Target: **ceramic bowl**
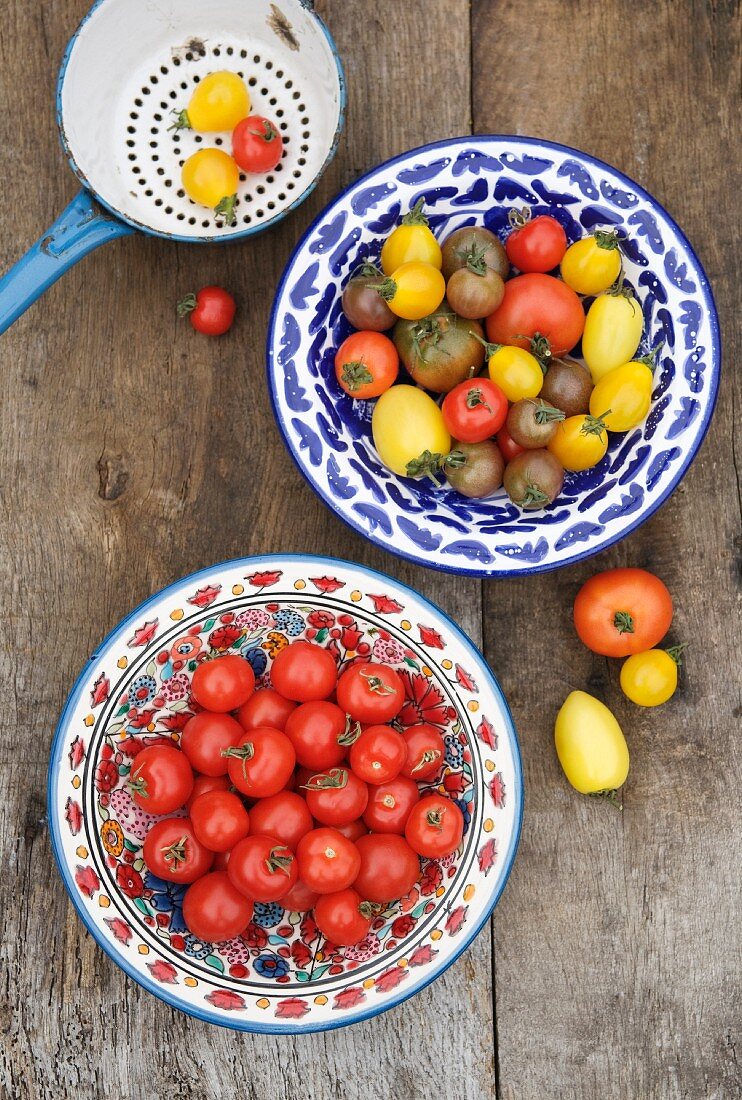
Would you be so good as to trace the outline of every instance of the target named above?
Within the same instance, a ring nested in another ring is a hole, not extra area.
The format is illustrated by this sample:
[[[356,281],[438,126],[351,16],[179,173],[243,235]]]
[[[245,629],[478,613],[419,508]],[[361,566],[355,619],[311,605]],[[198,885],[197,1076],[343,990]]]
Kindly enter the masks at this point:
[[[617,542],[653,514],[684,476],[708,428],[719,384],[720,348],[717,315],[706,275],[685,236],[656,200],[620,172],[581,152],[541,140],[508,136],[472,136],[443,141],[411,151],[385,163],[358,180],[329,205],[296,247],[276,295],[268,339],[268,380],[278,424],[298,468],[325,503],[354,529],[390,552],[420,564],[458,573],[491,576],[545,571],[583,559]],[[592,470],[567,475],[563,491],[552,506],[540,512],[521,512],[502,491],[483,501],[468,500],[451,489],[396,476],[381,465],[370,436],[371,402],[354,401],[341,391],[334,377],[333,352],[351,330],[341,310],[341,292],[352,270],[365,258],[378,259],[383,241],[407,209],[423,197],[433,230],[440,239],[459,227],[477,223],[505,238],[509,208],[528,204],[536,215],[547,212],[559,218],[571,242],[601,227],[617,227],[625,237],[624,264],[626,280],[641,300],[645,320],[641,354],[665,341],[656,371],[652,407],[644,426],[612,436],[607,456]]]
[[[232,561],[181,580],[141,605],[110,634],[91,658],[72,691],[55,734],[49,770],[48,797],[53,848],[66,887],[79,914],[96,941],[129,976],[170,1005],[206,1021],[246,1031],[297,1032],[333,1028],[371,1017],[411,996],[443,972],[469,944],[487,920],[506,882],[517,848],[522,810],[522,779],[518,743],[504,696],[479,651],[445,614],[414,591],[385,576],[347,562],[304,556],[273,556]],[[445,734],[446,758],[439,785],[461,806],[467,824],[462,846],[452,857],[422,862],[419,886],[379,914],[368,937],[355,947],[328,951],[311,918],[272,905],[256,905],[253,920],[240,938],[223,943],[203,943],[188,933],[181,914],[184,889],[150,875],[140,855],[150,818],[134,806],[125,786],[134,753],[142,746],[165,739],[176,741],[189,714],[189,680],[200,656],[230,650],[250,660],[260,684],[269,682],[272,657],[291,640],[303,636],[330,648],[341,665],[359,654],[392,664],[401,674],[408,698],[399,718],[405,723],[432,722]]]

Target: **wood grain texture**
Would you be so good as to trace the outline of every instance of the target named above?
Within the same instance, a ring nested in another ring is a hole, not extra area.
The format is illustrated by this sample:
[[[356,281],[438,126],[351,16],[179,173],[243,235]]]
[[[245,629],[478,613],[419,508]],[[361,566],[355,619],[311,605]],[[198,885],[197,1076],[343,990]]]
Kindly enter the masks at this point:
[[[738,562],[740,549],[739,463],[735,461],[735,412],[740,402],[739,261],[740,116],[739,111],[739,5],[732,3],[532,0],[526,18],[518,0],[474,0],[474,130],[537,135],[579,147],[618,166],[653,193],[683,227],[707,268],[722,319],[725,369],[716,415],[707,442],[681,487],[652,520],[618,546],[591,561],[544,577],[485,586],[486,651],[513,708],[523,747],[527,791],[525,825],[519,858],[494,922],[500,1095],[508,1100],[607,1097],[670,1100],[737,1097],[741,1089],[738,1063],[740,968],[739,844],[740,714]],[[691,642],[679,697],[657,712],[644,712],[625,701],[618,686],[619,663],[590,656],[573,635],[568,610],[580,583],[599,568],[631,564],[653,569],[667,582],[677,601],[671,640]],[[563,698],[575,687],[592,691],[613,708],[628,735],[633,760],[621,813],[575,796],[560,773],[552,746],[552,720]],[[493,57],[500,71],[520,74],[504,91],[490,76]]]

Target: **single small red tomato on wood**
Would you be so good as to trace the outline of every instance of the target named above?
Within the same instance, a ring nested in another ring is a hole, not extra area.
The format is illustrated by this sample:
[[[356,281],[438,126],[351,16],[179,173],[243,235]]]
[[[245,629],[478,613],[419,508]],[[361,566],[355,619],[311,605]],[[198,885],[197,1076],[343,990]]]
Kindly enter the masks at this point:
[[[226,333],[232,325],[236,311],[236,302],[230,293],[217,286],[206,286],[195,294],[191,293],[182,298],[177,305],[178,316],[189,316],[192,326],[197,332],[211,336],[217,336]]]
[[[233,157],[237,164],[243,171],[253,173],[266,173],[272,171],[281,159],[283,151],[283,140],[277,126],[269,119],[263,116],[251,115],[239,122],[232,133]]]
[[[143,851],[144,860],[149,870],[158,877],[173,882],[190,884],[208,872],[214,859],[213,853],[199,842],[190,819],[177,818],[156,822],[148,832],[144,842]]]
[[[338,383],[349,396],[360,399],[378,397],[393,384],[397,377],[399,368],[399,356],[393,341],[380,332],[372,331],[354,332],[342,343],[335,356],[335,372]]]
[[[459,807],[448,798],[435,794],[423,797],[413,808],[405,828],[405,836],[412,848],[421,856],[436,859],[445,857],[457,849],[462,840],[464,821],[463,815]]]
[[[468,443],[481,442],[494,436],[504,424],[508,411],[508,401],[501,388],[487,378],[478,378],[458,384],[446,395],[441,408],[444,421],[449,433],[457,440]]]
[[[557,219],[549,215],[542,215],[532,218],[530,208],[524,207],[520,212],[514,209],[509,212],[509,220],[512,230],[505,243],[506,252],[510,263],[524,273],[546,273],[557,267],[560,263],[566,251],[568,242],[565,231]]]
[[[585,582],[576,597],[573,610],[575,627],[581,640],[591,651],[610,657],[623,657],[649,650],[657,646],[670,628],[673,614],[672,598],[667,588],[659,578],[645,570],[637,568],[619,568],[598,573]]]
[[[183,901],[183,916],[186,926],[193,935],[205,943],[213,943],[233,939],[247,927],[253,912],[253,903],[234,887],[225,871],[207,873],[188,888]]]

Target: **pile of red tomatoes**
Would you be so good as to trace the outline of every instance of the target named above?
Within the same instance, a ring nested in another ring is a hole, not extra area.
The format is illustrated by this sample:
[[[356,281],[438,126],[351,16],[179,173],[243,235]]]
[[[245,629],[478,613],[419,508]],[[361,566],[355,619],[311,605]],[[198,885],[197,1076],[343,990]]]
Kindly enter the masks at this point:
[[[357,329],[336,351],[335,372],[339,387],[355,399],[376,399],[372,417],[373,440],[382,462],[398,476],[445,478],[466,497],[488,497],[503,484],[512,502],[524,509],[539,509],[551,503],[562,489],[565,472],[591,469],[605,457],[609,431],[624,432],[641,423],[649,411],[653,386],[654,356],[635,357],[643,334],[642,306],[623,281],[619,235],[613,230],[600,230],[570,245],[559,219],[546,214],[532,218],[529,209],[509,211],[510,232],[504,242],[482,225],[457,229],[438,244],[419,201],[383,243],[380,268],[367,262],[354,272],[343,290],[342,303],[347,320]],[[584,362],[567,357],[580,341]],[[399,383],[400,366],[406,370],[410,382]]]
[[[239,655],[223,655],[198,665],[192,677],[192,700],[201,709],[185,724],[179,748],[171,744],[149,746],[136,755],[127,784],[135,802],[154,816],[186,810],[188,815],[161,819],[152,826],[144,841],[144,861],[155,876],[188,886],[183,903],[184,920],[191,932],[205,942],[221,942],[242,934],[252,917],[253,902],[278,902],[290,911],[314,911],[314,920],[327,939],[339,946],[355,944],[367,935],[377,913],[389,902],[408,894],[421,875],[419,857],[442,858],[456,851],[463,837],[464,821],[460,808],[446,796],[421,790],[419,784],[432,784],[444,763],[444,742],[437,728],[424,723],[400,731],[392,724],[405,702],[403,683],[394,668],[378,663],[358,661],[339,674],[332,653],[316,644],[299,639],[278,653],[271,668],[271,687],[257,690],[251,665]]]

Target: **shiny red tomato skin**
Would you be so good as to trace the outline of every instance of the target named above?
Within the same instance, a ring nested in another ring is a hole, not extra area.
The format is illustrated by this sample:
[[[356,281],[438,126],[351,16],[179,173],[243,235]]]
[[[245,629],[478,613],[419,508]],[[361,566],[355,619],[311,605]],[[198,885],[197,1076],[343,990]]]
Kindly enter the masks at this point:
[[[348,768],[333,768],[326,772],[315,775],[308,781],[313,787],[305,791],[308,809],[314,818],[322,824],[335,827],[348,824],[362,816],[367,804],[369,795],[367,785]],[[313,789],[317,784],[327,782],[331,783],[319,789]]]
[[[397,672],[388,665],[370,662],[356,662],[340,676],[337,685],[337,700],[339,707],[357,721],[370,724],[380,724],[389,722],[400,712],[405,700],[404,686]]]
[[[226,871],[231,851],[231,850],[220,852],[213,853],[214,857],[214,861],[212,865],[212,871]]]
[[[233,132],[233,158],[242,170],[249,173],[268,173],[276,167],[281,159],[283,151],[283,142],[278,127],[270,120],[260,115],[251,115],[239,122]]]
[[[313,643],[303,640],[299,640],[291,643],[277,654],[271,667],[271,680],[274,687],[284,697],[297,702],[307,702],[324,699],[331,695],[337,681],[337,666],[331,652]]]
[[[335,704],[324,699],[301,704],[287,719],[285,731],[294,746],[297,760],[301,766],[316,770],[322,770],[339,764],[344,760],[348,750],[346,745],[339,743],[346,730],[347,718],[345,712]]]
[[[581,337],[585,322],[585,314],[580,300],[576,293],[559,279],[543,273],[528,273],[509,280],[505,285],[505,295],[499,308],[485,320],[488,340],[494,343],[518,346],[530,351],[531,340],[537,333],[547,338],[553,357],[562,357],[575,346]]]
[[[369,831],[363,819],[358,819],[344,825],[336,826],[337,831],[350,840],[355,842],[359,836],[366,835]]]
[[[349,763],[355,774],[366,783],[377,785],[395,778],[400,772],[407,758],[407,747],[403,736],[391,727],[386,725],[374,725],[366,728],[351,747],[349,755]]]
[[[231,852],[227,870],[231,882],[245,896],[261,903],[279,901],[296,883],[298,876],[298,865],[293,852],[274,837],[264,836],[248,836],[238,842]]]
[[[673,615],[673,601],[668,589],[660,579],[648,571],[633,566],[602,571],[592,576],[583,584],[574,601],[573,616],[576,630],[582,642],[593,652],[610,657],[622,657],[652,649],[657,646],[670,628]]]
[[[245,930],[252,916],[253,904],[234,887],[225,871],[209,873],[192,884],[186,892],[183,902],[183,918],[190,932],[206,944],[232,939]]]
[[[187,757],[178,749],[171,745],[153,745],[142,750],[134,759],[128,781],[129,789],[135,802],[143,809],[155,815],[171,813],[185,804],[193,789],[193,772]]]
[[[361,861],[361,866],[353,885],[355,889],[364,899],[379,903],[385,903],[407,895],[421,875],[418,857],[404,837],[394,834],[370,834],[359,838],[356,843]]]
[[[307,912],[313,909],[316,902],[321,895],[310,889],[299,877],[293,887],[280,899],[281,903],[285,910],[292,912]]]
[[[250,822],[248,813],[239,797],[234,793],[227,791],[212,791],[202,794],[191,806],[191,816],[195,834],[203,846],[213,852],[230,851],[237,842],[247,835],[250,829]]]
[[[411,847],[420,855],[426,858],[442,858],[449,855],[459,847],[463,834],[464,819],[460,808],[448,798],[435,794],[424,796],[413,808],[405,828],[405,836]]]
[[[506,463],[508,463],[519,454],[526,450],[515,442],[504,425],[497,434],[496,440],[502,455]]]
[[[439,773],[444,761],[445,745],[439,730],[425,722],[405,729],[403,736],[406,744],[406,759],[400,773],[417,781],[431,778]]]
[[[202,661],[193,673],[191,692],[196,702],[206,710],[223,713],[235,710],[247,701],[254,691],[255,677],[251,666],[244,658],[235,654],[226,654],[210,660]]]
[[[359,943],[369,932],[373,919],[371,915],[366,916],[361,910],[364,900],[352,887],[332,894],[326,894],[319,897],[314,908],[314,919],[321,933],[331,942],[339,946],[350,946]]]
[[[299,794],[284,790],[272,796],[260,800],[253,805],[250,811],[250,827],[252,835],[270,835],[294,851],[302,837],[313,828],[313,819],[306,802]]]
[[[400,774],[395,779],[379,786],[370,788],[369,799],[363,820],[370,830],[377,833],[393,833],[404,836],[405,826],[414,805],[419,801],[420,793],[417,783],[412,779]]]
[[[299,865],[299,876],[308,888],[319,894],[336,892],[345,889],[353,883],[360,869],[361,860],[357,845],[333,828],[322,827],[313,830],[305,835],[299,843],[296,854]]]
[[[276,691],[270,688],[262,688],[255,691],[251,697],[236,711],[236,718],[245,731],[262,726],[268,726],[284,731],[288,717],[297,706],[295,702],[285,699]]]
[[[189,818],[175,818],[157,822],[151,828],[145,838],[143,849],[143,858],[149,870],[158,877],[173,882],[190,884],[208,872],[212,865],[214,857],[213,853],[203,846],[196,836],[192,822]]]
[[[568,242],[565,231],[556,218],[548,215],[539,215],[521,227],[512,230],[505,243],[506,253],[511,264],[523,273],[546,273],[556,268],[560,263],[566,251]]]
[[[195,799],[205,792],[216,790],[227,791],[231,786],[231,782],[228,776],[224,775],[216,776],[196,775],[194,779],[193,787],[190,795],[185,805],[189,811]]]
[[[231,745],[236,745],[244,732],[241,725],[227,714],[202,711],[189,719],[182,732],[180,746],[194,770],[204,775],[214,777],[227,774],[228,759],[221,754]]]
[[[279,793],[286,785],[292,774],[295,763],[295,753],[291,743],[284,733],[270,727],[259,727],[244,733],[228,760],[228,772],[232,785],[248,797],[259,799]],[[235,750],[245,750],[244,756],[239,755]]]
[[[192,327],[199,333],[210,336],[224,335],[231,328],[236,312],[236,302],[232,295],[219,286],[207,286],[198,291],[195,296],[189,295],[177,306],[180,314],[188,313]]]
[[[441,410],[446,427],[453,438],[458,441],[472,443],[481,442],[494,436],[504,423],[508,412],[508,401],[500,387],[487,378],[476,378],[461,383],[453,388],[444,399]]]

